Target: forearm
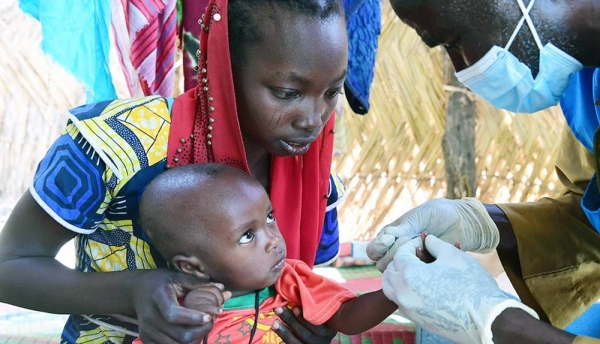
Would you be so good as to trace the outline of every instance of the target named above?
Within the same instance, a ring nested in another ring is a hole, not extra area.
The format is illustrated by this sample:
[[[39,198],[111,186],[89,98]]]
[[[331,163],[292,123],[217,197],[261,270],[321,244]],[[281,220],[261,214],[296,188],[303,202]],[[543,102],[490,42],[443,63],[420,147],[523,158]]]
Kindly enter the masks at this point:
[[[493,204],[484,204],[484,206],[488,212],[488,213],[496,225],[500,234],[500,242],[497,248],[499,250],[509,250],[517,248],[516,238],[511,224],[509,220],[505,214],[497,205]]]
[[[543,198],[536,202],[501,204],[497,205],[506,215],[514,232],[517,247],[511,249],[504,246],[498,246],[498,254],[505,270],[521,300],[536,311],[541,319],[561,328],[566,326],[578,316],[581,310],[590,306],[590,300],[597,300],[599,296],[596,286],[600,283],[591,268],[587,273],[586,265],[593,266],[600,258],[600,235],[590,224],[581,206],[581,195],[572,192],[553,199]],[[558,307],[555,301],[557,295],[563,295],[568,299],[574,300],[569,307]],[[566,288],[561,284],[550,284],[543,282],[556,278],[565,281],[571,281],[570,287]]]
[[[123,314],[134,315],[131,292],[133,287],[134,275],[141,273],[136,271],[105,273],[84,273],[67,268],[59,262],[52,258],[34,257],[9,259],[0,264],[0,300],[9,303],[22,307],[53,313],[78,314]]]
[[[569,344],[573,342],[575,336],[534,318],[521,309],[513,308],[508,308],[498,316],[492,324],[493,341],[498,344],[507,343],[537,343],[560,344]]]
[[[125,273],[85,273],[67,268],[54,258],[62,246],[77,234],[61,226],[38,205],[29,192],[25,192],[11,214],[0,234],[0,301],[32,309],[56,313],[83,314],[106,313],[133,314],[129,292],[134,289],[131,272]]]
[[[372,328],[380,323],[384,320],[398,308],[396,304],[389,300],[384,294],[382,290],[365,294],[343,304],[331,319],[327,323],[328,326],[339,332],[350,335],[364,332]]]

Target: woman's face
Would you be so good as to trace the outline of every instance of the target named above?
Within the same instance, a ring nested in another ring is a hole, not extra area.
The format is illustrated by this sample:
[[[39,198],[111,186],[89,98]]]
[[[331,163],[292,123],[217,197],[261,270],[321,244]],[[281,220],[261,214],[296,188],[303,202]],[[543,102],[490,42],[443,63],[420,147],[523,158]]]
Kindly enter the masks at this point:
[[[234,79],[239,120],[247,151],[262,149],[273,155],[282,156],[299,155],[307,152],[311,144],[318,136],[329,119],[341,93],[346,75],[347,61],[347,40],[345,23],[342,17],[334,15],[326,19],[286,14],[281,11],[276,11],[259,18],[259,31],[262,38],[260,43],[246,47],[242,65],[234,67]]]

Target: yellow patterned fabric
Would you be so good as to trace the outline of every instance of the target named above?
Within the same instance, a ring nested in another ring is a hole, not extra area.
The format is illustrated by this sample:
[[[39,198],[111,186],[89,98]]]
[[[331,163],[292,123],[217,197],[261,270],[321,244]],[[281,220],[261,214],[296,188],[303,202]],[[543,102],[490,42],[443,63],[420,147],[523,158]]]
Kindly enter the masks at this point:
[[[600,339],[597,339],[589,337],[581,336],[577,336],[572,343],[575,344],[600,344]]]

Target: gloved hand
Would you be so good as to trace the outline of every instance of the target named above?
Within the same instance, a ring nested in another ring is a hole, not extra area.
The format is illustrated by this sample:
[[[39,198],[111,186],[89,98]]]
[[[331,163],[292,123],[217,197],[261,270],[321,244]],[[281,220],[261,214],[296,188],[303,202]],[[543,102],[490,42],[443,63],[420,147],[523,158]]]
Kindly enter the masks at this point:
[[[398,305],[401,314],[425,329],[459,343],[492,343],[491,324],[498,315],[507,308],[520,308],[539,319],[535,311],[514,299],[513,296],[500,290],[492,276],[472,257],[449,244],[429,234],[425,239],[425,247],[436,260],[428,264],[419,260],[416,255],[416,249],[423,246],[421,238],[415,238],[401,247],[383,274],[383,292],[387,297]]]
[[[451,244],[460,243],[460,250],[483,253],[488,253],[494,250],[498,244],[500,239],[498,228],[492,220],[482,203],[474,198],[467,198],[456,200],[441,198],[431,200],[409,211],[393,222],[385,226],[367,246],[367,254],[371,260],[377,261],[377,268],[383,272],[388,264],[392,260],[397,249],[405,243],[418,236],[425,231]]]

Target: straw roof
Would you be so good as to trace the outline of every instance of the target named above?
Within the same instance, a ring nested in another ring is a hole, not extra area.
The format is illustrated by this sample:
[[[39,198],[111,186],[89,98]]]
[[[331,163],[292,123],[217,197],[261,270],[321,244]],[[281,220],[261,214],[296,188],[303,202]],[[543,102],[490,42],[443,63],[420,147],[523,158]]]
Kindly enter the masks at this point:
[[[444,115],[449,92],[443,87],[443,51],[427,48],[414,33],[397,19],[386,1],[383,5],[383,26],[380,38],[375,80],[373,84],[370,113],[366,116],[354,116],[347,107],[339,117],[334,168],[346,182],[348,187],[347,199],[340,209],[340,217],[344,239],[371,237],[380,226],[427,199],[444,196],[446,184],[441,143],[445,123]],[[19,11],[15,0],[0,2],[0,48],[5,54],[0,62],[0,221],[8,208],[29,185],[38,162],[65,124],[64,111],[84,102],[83,89],[72,77],[42,54],[39,45],[41,37],[39,23]],[[482,102],[478,102],[477,142],[478,197],[485,202],[533,200],[543,195],[556,193],[553,187],[557,182],[552,170],[556,151],[555,142],[563,125],[560,111],[556,109],[534,115],[515,115],[494,109]]]

